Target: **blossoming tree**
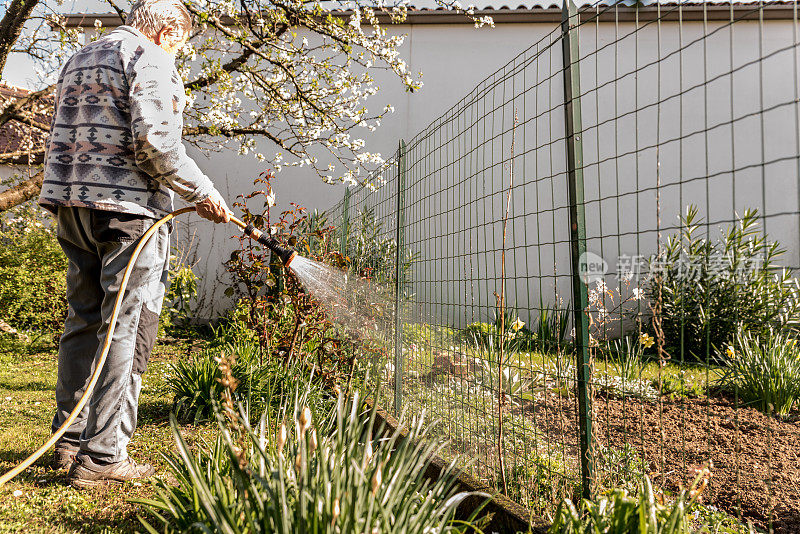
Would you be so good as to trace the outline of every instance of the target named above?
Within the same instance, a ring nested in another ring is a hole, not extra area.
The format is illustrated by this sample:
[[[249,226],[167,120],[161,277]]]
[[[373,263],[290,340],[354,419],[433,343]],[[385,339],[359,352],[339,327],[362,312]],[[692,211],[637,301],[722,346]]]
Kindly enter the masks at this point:
[[[186,0],[186,6],[199,22],[188,45],[179,53],[178,62],[190,104],[186,110],[184,139],[204,149],[218,149],[222,144],[271,163],[276,170],[287,165],[310,166],[324,181],[366,182],[369,173],[383,164],[381,155],[370,151],[359,134],[379,127],[381,118],[392,111],[391,105],[377,111],[367,109],[367,100],[378,91],[373,75],[376,69],[390,70],[409,92],[420,88],[419,74],[411,73],[399,52],[405,36],[387,34],[386,26],[404,21],[407,13],[406,0],[390,5],[381,0],[376,2],[328,0]],[[0,24],[0,73],[10,52],[26,53],[37,61],[41,71],[42,88],[18,99],[10,99],[0,113],[0,127],[11,123],[47,132],[48,125],[38,119],[49,104],[53,88],[49,83],[65,57],[81,44],[79,31],[67,27],[65,18],[39,0],[6,0],[6,12]],[[0,195],[0,211],[37,195],[42,182],[41,174]],[[0,163],[18,163],[22,157],[29,165],[42,162],[44,146],[34,146],[19,154],[0,154]],[[463,7],[455,0],[435,0],[438,6],[459,11],[479,25],[491,24],[491,18],[478,16],[472,6]],[[123,21],[129,7],[128,0],[105,0]],[[270,150],[259,151],[260,140],[269,140]],[[96,24],[100,34],[105,30]]]

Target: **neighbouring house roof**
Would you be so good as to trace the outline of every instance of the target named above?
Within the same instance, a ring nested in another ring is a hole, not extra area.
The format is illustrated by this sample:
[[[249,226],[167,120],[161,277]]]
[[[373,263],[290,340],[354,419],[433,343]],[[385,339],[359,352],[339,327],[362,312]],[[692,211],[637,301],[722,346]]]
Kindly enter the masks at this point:
[[[693,0],[678,2],[660,2],[645,0],[636,7],[627,1],[620,3],[613,0],[589,1],[578,0],[576,4],[586,17],[599,15],[599,20],[624,22],[633,20],[646,21],[660,17],[664,20],[681,20],[685,21],[700,20],[729,20],[733,16],[736,20],[749,19],[762,20],[792,19],[796,17],[794,0],[780,0],[768,2],[749,1],[737,2],[711,0],[704,2]],[[562,3],[551,0],[531,0],[515,6],[491,4],[491,0],[477,2],[465,0],[462,5],[475,3],[477,16],[487,15],[493,17],[495,23],[561,22]],[[408,16],[404,24],[473,24],[472,20],[454,11],[435,6],[434,0],[417,0],[416,4],[408,6]],[[97,20],[105,27],[115,27],[123,22],[117,13],[65,14],[67,28],[92,28]],[[333,10],[332,14],[344,17],[349,16],[351,12]],[[389,17],[378,12],[378,21],[387,22]]]
[[[44,160],[41,151],[44,147],[47,137],[47,132],[16,120],[11,120],[0,127],[0,154],[16,154],[12,159],[3,162],[13,164],[39,164]],[[33,109],[27,107],[32,113],[29,117],[35,122],[49,126],[52,113],[52,98],[44,97],[35,103]],[[18,99],[29,95],[32,91],[1,82],[0,83],[0,112],[9,104]],[[33,157],[28,156],[33,153]]]

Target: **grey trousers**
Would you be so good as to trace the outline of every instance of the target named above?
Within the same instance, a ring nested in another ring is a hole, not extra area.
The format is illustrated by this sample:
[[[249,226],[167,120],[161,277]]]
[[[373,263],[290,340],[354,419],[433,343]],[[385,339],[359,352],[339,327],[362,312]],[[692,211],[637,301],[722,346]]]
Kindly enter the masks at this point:
[[[155,221],[149,217],[77,207],[59,207],[57,217],[57,237],[68,259],[67,286],[68,314],[59,347],[56,393],[57,409],[53,422],[53,431],[60,427],[74,408],[85,390],[104,342],[123,273],[139,238]],[[136,427],[138,404],[141,382],[156,336],[167,276],[169,253],[169,231],[164,224],[143,249],[131,274],[121,307],[107,360],[89,401],[67,431],[60,443],[100,461],[117,462],[127,458],[127,446]]]

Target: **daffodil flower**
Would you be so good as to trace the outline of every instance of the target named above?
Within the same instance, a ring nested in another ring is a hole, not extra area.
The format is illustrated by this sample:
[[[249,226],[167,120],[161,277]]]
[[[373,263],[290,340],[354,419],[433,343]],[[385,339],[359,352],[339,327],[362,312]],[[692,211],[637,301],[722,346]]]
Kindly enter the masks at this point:
[[[639,340],[640,344],[646,349],[652,347],[654,343],[654,338],[648,334],[644,333],[640,335]]]

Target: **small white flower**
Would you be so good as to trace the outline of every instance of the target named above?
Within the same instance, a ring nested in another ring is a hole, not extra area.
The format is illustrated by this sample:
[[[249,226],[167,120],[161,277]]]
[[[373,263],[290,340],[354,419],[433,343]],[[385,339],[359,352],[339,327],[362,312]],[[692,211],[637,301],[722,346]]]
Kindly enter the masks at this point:
[[[636,300],[640,300],[644,297],[642,289],[638,288],[634,288],[633,291],[633,298]]]
[[[19,497],[23,495],[23,492],[20,490],[16,490],[13,492],[13,496],[15,497]]]

